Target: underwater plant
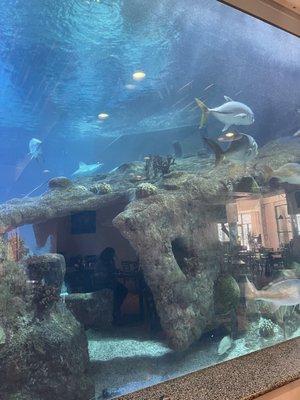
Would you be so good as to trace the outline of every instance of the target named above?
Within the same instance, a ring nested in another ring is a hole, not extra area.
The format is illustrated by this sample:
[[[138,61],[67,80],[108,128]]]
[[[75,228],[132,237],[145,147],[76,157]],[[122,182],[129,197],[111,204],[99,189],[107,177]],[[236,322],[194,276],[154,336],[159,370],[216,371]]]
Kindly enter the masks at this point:
[[[142,183],[138,185],[135,192],[136,198],[138,198],[139,199],[148,197],[157,193],[157,188],[156,186],[151,184],[152,183]]]

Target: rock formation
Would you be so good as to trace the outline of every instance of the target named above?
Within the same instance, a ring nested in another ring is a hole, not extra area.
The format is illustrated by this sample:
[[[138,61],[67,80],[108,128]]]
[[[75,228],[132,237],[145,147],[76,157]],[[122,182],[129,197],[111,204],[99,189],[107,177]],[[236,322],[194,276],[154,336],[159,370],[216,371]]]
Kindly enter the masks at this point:
[[[71,294],[66,297],[66,301],[67,307],[71,310],[73,314],[80,323],[86,328],[106,328],[111,326],[113,313],[113,292],[108,289],[104,289],[98,292],[88,293],[79,293]]]
[[[210,325],[214,318],[214,285],[220,273],[219,250],[216,231],[216,222],[226,222],[225,203],[241,195],[240,188],[254,190],[253,179],[245,181],[243,177],[255,177],[256,185],[255,192],[258,196],[268,192],[269,186],[264,177],[264,167],[268,166],[275,169],[287,163],[300,160],[300,138],[283,138],[269,143],[262,147],[256,160],[248,165],[235,166],[222,164],[214,168],[214,158],[200,157],[179,158],[171,168],[171,172],[147,181],[143,162],[138,162],[125,164],[107,175],[82,179],[73,183],[63,178],[52,181],[48,192],[39,198],[29,198],[10,201],[0,207],[0,223],[1,233],[14,227],[31,223],[42,231],[42,223],[78,211],[99,209],[111,204],[122,204],[124,209],[114,220],[114,224],[137,252],[146,281],[153,293],[162,326],[169,340],[170,346],[176,349],[183,349],[200,337],[203,331]],[[141,182],[154,184],[157,188],[156,193],[148,197],[137,198],[134,191]],[[90,188],[101,182],[111,186],[111,193],[101,195],[93,193]]]
[[[0,290],[0,400],[50,400],[54,398],[68,400],[85,400],[93,396],[93,386],[87,375],[87,371],[89,360],[86,337],[81,326],[59,298],[60,285],[64,272],[65,267],[63,257],[56,254],[42,255],[40,265],[37,257],[28,261],[28,266],[31,275],[36,280],[30,282],[25,272],[25,268],[8,261],[4,261],[1,266]]]

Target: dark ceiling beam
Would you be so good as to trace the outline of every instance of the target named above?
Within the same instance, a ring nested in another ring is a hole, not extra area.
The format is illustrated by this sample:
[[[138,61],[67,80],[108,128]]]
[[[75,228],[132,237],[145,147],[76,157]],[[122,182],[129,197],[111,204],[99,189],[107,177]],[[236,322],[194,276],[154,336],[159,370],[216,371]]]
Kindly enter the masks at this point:
[[[233,6],[233,7],[249,14],[275,26],[295,35],[300,37],[300,15],[297,13],[292,11],[291,7],[285,7],[272,0],[217,0],[223,3]]]

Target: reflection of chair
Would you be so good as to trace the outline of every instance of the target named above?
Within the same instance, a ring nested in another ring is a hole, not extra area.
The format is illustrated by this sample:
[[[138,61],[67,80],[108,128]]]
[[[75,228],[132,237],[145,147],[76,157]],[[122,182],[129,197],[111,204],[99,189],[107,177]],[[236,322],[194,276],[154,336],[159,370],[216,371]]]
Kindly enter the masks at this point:
[[[129,288],[131,293],[138,296],[139,300],[139,315],[138,317],[140,322],[144,322],[146,318],[148,323],[149,322],[151,330],[155,330],[159,329],[160,325],[159,318],[157,313],[155,304],[152,293],[150,289],[146,283],[138,262],[128,261],[122,261],[121,266],[122,270],[117,274],[118,279],[125,285]]]
[[[282,252],[276,252],[272,251],[274,252],[269,252],[266,259],[265,272],[265,276],[269,277],[272,276],[273,272],[276,270],[283,269],[285,266],[285,260],[283,256]]]
[[[70,293],[83,293],[92,292],[94,289],[94,275],[95,267],[97,260],[97,256],[93,255],[83,256],[79,255],[71,258],[67,262],[67,269],[65,279],[66,285]]]

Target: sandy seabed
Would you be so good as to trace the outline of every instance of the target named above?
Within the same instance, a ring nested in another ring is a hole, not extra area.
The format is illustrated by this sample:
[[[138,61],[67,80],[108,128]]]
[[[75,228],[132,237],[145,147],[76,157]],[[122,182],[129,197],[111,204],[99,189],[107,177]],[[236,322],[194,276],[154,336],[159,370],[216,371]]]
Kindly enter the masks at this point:
[[[191,346],[188,350],[181,352],[175,352],[169,349],[165,343],[158,338],[151,340],[148,333],[141,328],[134,328],[130,327],[103,332],[88,331],[89,349],[91,364],[91,375],[95,383],[95,399],[111,398],[125,394],[189,373],[199,370],[223,361],[243,355],[283,340],[281,332],[277,333],[275,337],[265,340],[256,340],[256,346],[249,349],[249,337],[241,338],[233,342],[232,348],[222,356],[217,355],[218,344],[223,337],[208,337]],[[300,335],[300,328],[292,335],[295,337]],[[108,392],[111,396],[103,397],[103,390]]]

